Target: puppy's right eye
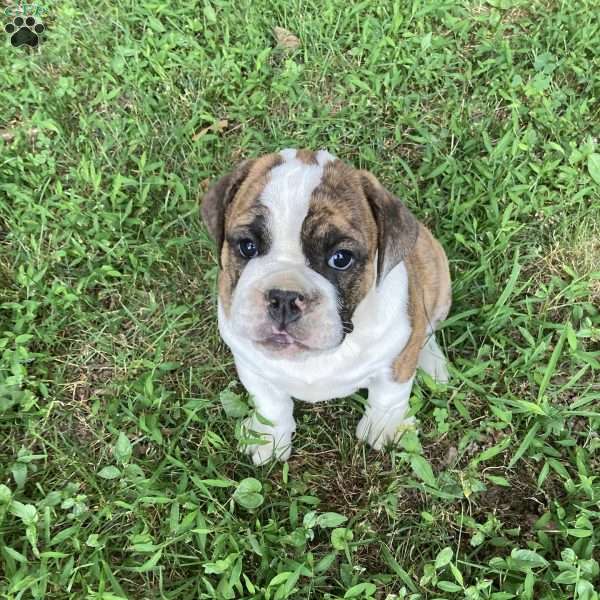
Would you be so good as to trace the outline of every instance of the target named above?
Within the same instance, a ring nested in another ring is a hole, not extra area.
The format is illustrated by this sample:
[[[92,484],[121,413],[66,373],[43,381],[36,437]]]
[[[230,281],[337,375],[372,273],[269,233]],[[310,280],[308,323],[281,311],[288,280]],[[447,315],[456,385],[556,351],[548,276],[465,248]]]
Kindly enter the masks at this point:
[[[249,239],[244,239],[239,242],[239,249],[241,254],[244,258],[249,259],[254,258],[258,253],[258,249],[257,245],[253,240]]]
[[[328,261],[328,265],[332,268],[336,270],[344,271],[348,269],[353,264],[354,260],[353,254],[347,250],[339,249],[330,256]]]

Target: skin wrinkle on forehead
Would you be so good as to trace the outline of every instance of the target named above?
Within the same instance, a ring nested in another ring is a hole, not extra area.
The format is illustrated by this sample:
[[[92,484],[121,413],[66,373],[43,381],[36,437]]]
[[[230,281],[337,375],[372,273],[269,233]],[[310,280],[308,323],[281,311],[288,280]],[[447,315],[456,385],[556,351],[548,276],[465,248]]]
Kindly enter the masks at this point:
[[[305,153],[299,158],[295,150],[284,150],[280,154],[285,161],[271,170],[269,179],[258,200],[269,209],[268,225],[272,238],[271,254],[274,260],[306,263],[301,244],[301,232],[304,221],[308,213],[311,199],[313,192],[321,183],[323,174],[323,168],[319,161],[324,164],[329,157],[318,154],[314,161],[308,161]]]

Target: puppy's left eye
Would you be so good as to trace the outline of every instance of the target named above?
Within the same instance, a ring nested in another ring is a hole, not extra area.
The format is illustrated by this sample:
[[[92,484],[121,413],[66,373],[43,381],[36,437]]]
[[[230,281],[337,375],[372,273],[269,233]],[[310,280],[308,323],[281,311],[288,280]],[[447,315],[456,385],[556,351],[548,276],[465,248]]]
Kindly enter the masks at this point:
[[[351,252],[347,250],[336,250],[330,257],[328,260],[328,265],[332,268],[338,270],[346,270],[354,263],[354,258]]]
[[[249,239],[244,239],[239,242],[239,248],[241,255],[245,258],[250,259],[255,257],[258,253],[258,246],[253,240]]]

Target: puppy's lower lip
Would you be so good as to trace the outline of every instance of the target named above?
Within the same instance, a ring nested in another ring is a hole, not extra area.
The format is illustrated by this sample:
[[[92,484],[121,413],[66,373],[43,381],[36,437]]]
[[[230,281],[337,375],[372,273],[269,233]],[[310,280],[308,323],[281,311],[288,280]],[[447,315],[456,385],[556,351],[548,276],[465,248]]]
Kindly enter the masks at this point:
[[[306,349],[307,347],[285,332],[280,333],[276,333],[260,341],[261,344],[271,348],[278,349],[290,348],[301,349]]]
[[[292,337],[287,334],[283,333],[273,334],[270,338],[266,339],[276,344],[285,345],[290,345],[296,342]]]

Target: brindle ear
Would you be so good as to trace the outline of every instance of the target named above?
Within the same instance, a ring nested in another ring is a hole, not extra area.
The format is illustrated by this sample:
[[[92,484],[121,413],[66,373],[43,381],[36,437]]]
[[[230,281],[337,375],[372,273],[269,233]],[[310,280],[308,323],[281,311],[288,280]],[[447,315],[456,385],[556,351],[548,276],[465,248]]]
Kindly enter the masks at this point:
[[[414,247],[418,236],[419,224],[416,218],[404,204],[381,185],[377,178],[367,171],[360,171],[361,183],[376,222],[378,231],[378,246],[377,283],[379,284],[392,268],[407,257]]]
[[[225,216],[227,208],[233,199],[249,172],[254,160],[244,160],[230,173],[224,176],[214,184],[210,188],[203,198],[201,208],[202,218],[217,247],[219,267],[221,264],[221,251],[224,239]]]

